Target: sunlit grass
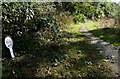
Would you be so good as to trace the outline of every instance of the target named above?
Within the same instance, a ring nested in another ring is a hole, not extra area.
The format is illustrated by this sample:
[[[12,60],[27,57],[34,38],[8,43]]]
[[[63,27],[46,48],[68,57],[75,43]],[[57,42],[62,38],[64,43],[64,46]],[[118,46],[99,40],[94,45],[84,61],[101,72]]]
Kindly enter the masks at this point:
[[[82,22],[75,24],[74,24],[68,27],[69,28],[69,32],[70,31],[73,33],[80,33],[80,27],[85,26],[83,25],[87,26],[88,30],[94,30],[100,28],[102,28],[102,26],[100,26],[99,22],[95,21],[97,22],[94,22],[89,20],[84,23],[80,23]]]
[[[101,25],[101,23],[96,21],[88,20],[84,23],[80,23],[73,25],[74,26],[70,29],[72,33],[73,32],[76,33],[80,33],[80,32],[79,28],[85,25],[87,26],[87,29],[97,36],[105,40],[106,41],[107,41],[115,45],[116,46],[120,46],[120,42],[117,40],[119,40],[117,34],[116,30],[115,30],[112,28],[105,31],[106,30],[98,30],[101,29],[108,28],[108,26],[103,26],[104,24]],[[113,27],[112,25],[111,27]],[[109,26],[109,28],[110,28],[110,27]],[[112,31],[112,29],[113,29],[113,30]]]
[[[111,28],[107,29],[100,29],[92,30],[91,32],[97,36],[103,39],[104,40],[109,42],[116,46],[120,46],[120,44],[116,30],[113,28],[109,29]]]

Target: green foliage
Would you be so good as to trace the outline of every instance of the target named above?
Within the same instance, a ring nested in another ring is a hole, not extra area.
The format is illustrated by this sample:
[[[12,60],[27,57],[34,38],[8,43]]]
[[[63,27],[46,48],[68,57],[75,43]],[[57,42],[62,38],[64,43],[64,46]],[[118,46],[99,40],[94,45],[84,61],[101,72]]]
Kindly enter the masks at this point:
[[[86,19],[86,15],[85,17],[84,14],[80,14],[78,15],[74,15],[75,20],[79,22],[84,22],[84,19]]]
[[[81,21],[81,19],[85,19],[85,17],[89,19],[101,18],[108,17],[113,17],[112,14],[115,10],[115,9],[117,6],[117,4],[116,3],[108,2],[72,2],[70,3],[64,3],[63,6],[67,9],[65,10],[70,11],[73,16],[73,18],[74,16],[76,20]]]
[[[2,3],[3,7],[2,12],[3,10],[3,16],[2,21],[3,19],[3,41],[6,36],[9,35],[13,38],[14,42],[14,49],[16,57],[14,60],[8,60],[7,62],[7,58],[3,63],[3,77],[13,77],[11,78],[20,77],[42,77],[46,78],[50,77],[57,78],[57,77],[62,78],[70,78],[70,76],[74,78],[79,77],[104,77],[108,76],[108,69],[104,67],[104,65],[100,62],[99,61],[103,58],[98,55],[98,51],[88,43],[84,35],[80,35],[80,32],[78,32],[78,28],[81,25],[75,26],[70,30],[68,30],[72,32],[65,31],[61,33],[60,29],[61,29],[60,25],[63,25],[73,21],[65,21],[69,18],[61,12],[56,10],[58,8],[63,5],[60,3],[55,4],[53,3]],[[98,14],[93,14],[95,11],[94,6],[90,6],[94,4],[92,3],[71,3],[69,7],[71,7],[71,9],[69,9],[73,16],[77,21],[82,21],[86,18],[98,17],[99,14],[100,18],[104,16],[100,15],[104,12],[103,10],[99,11],[98,10]],[[9,51],[9,50],[5,48],[4,41],[3,43],[3,58]],[[58,12],[61,18],[57,18],[56,20],[55,16]],[[91,24],[88,23],[87,25],[96,25],[97,23],[93,24],[90,22]],[[59,40],[60,36],[61,38],[59,43]],[[21,56],[21,52],[22,54],[23,56]],[[91,62],[91,64],[88,63]],[[87,50],[85,49],[88,48]]]
[[[22,4],[24,3],[3,3],[2,6],[3,7],[2,10],[3,13],[2,14],[3,18],[2,16],[3,26],[3,34],[9,34],[15,37],[19,35],[18,33],[17,35],[17,31],[21,30],[22,33],[24,28],[25,30],[25,21],[27,17],[25,16],[27,15],[26,12],[27,7]]]
[[[48,40],[53,42],[57,42],[58,40],[59,33],[60,29],[60,26],[56,23],[56,19],[52,16],[56,14],[56,8],[54,3],[38,3],[32,2],[34,3],[28,2],[12,2],[8,3],[4,2],[6,3],[2,3],[2,24],[3,28],[2,32],[3,32],[2,38],[4,42],[4,38],[9,35],[10,36],[11,36],[14,42],[14,47],[16,51],[16,52],[21,51],[29,51],[29,48],[31,48],[29,44],[33,45],[32,47],[34,48],[36,44],[33,43],[35,42],[40,42],[36,39],[40,39],[45,41],[43,42],[47,42]],[[3,49],[6,50],[6,48],[3,41]],[[7,54],[5,53],[9,51],[3,51],[3,56]],[[38,33],[39,37],[35,35],[37,35]]]
[[[31,49],[36,48],[35,50],[37,50],[40,48],[36,47],[40,45],[43,43],[45,44],[49,42],[50,43],[57,43],[59,42],[60,34],[60,30],[62,25],[62,28],[66,28],[64,26],[71,23],[72,21],[66,19],[71,19],[66,16],[70,16],[71,18],[71,14],[74,17],[76,22],[80,22],[78,21],[84,22],[85,19],[89,19],[100,18],[107,16],[107,17],[111,17],[111,13],[113,10],[114,7],[115,9],[117,5],[112,3],[92,2],[80,2],[62,3],[55,3],[49,2],[51,3],[44,2],[46,3],[24,2],[25,3],[21,2],[12,2],[8,3],[2,3],[2,22],[3,27],[2,31],[3,33],[2,37],[4,42],[4,38],[8,35],[12,37],[14,42],[14,47],[16,52],[21,51],[28,51],[28,49],[34,51]],[[65,10],[63,9],[64,12],[57,10],[59,8],[65,8]],[[3,41],[3,49],[7,50],[6,49]],[[2,51],[5,53],[2,54],[6,54],[6,51]],[[37,45],[33,43],[38,43]],[[30,45],[34,45],[32,46],[30,48]],[[57,20],[56,18],[57,15]],[[67,13],[68,11],[68,15]]]

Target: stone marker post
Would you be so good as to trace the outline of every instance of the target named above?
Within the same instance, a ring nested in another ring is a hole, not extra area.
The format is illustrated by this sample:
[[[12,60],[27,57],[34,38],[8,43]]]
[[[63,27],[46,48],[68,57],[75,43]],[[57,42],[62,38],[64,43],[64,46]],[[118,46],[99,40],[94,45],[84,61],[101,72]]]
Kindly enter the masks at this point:
[[[15,56],[13,50],[13,41],[8,35],[5,39],[5,44],[7,48],[9,48],[11,56],[13,59]]]

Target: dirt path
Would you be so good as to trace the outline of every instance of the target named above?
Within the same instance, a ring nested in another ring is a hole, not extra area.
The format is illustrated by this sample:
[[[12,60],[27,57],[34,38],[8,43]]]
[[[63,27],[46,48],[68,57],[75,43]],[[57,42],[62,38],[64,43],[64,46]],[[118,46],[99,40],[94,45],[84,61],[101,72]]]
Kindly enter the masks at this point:
[[[119,70],[120,65],[118,65],[119,63],[118,64],[119,54],[118,53],[119,51],[120,53],[120,51],[117,50],[120,48],[118,46],[118,48],[107,42],[106,42],[103,40],[95,36],[87,30],[87,26],[83,25],[85,26],[83,26],[80,28],[80,32],[82,32],[88,39],[88,40],[90,43],[91,44],[95,47],[97,48],[97,49],[100,53],[102,55],[106,56],[106,59],[102,61],[104,62],[108,62],[108,63],[111,67],[113,70],[115,78],[117,76],[119,76],[120,72],[120,68]]]

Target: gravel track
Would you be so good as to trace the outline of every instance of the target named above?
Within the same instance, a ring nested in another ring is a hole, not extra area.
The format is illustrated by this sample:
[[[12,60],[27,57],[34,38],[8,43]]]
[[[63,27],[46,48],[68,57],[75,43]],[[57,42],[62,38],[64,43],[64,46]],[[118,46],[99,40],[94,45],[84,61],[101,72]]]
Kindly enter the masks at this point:
[[[110,44],[110,43],[103,40],[98,37],[94,36],[91,32],[89,32],[86,25],[85,25],[81,27],[80,28],[80,32],[84,34],[88,39],[87,39],[89,42],[91,44],[98,50],[100,54],[105,56],[106,58],[106,59],[102,61],[104,62],[108,62],[108,63],[112,69],[114,74],[114,77],[119,76],[120,72],[120,68],[119,70],[120,66],[120,55],[119,57],[120,53],[119,55],[120,51],[120,47],[116,47],[112,44]]]

